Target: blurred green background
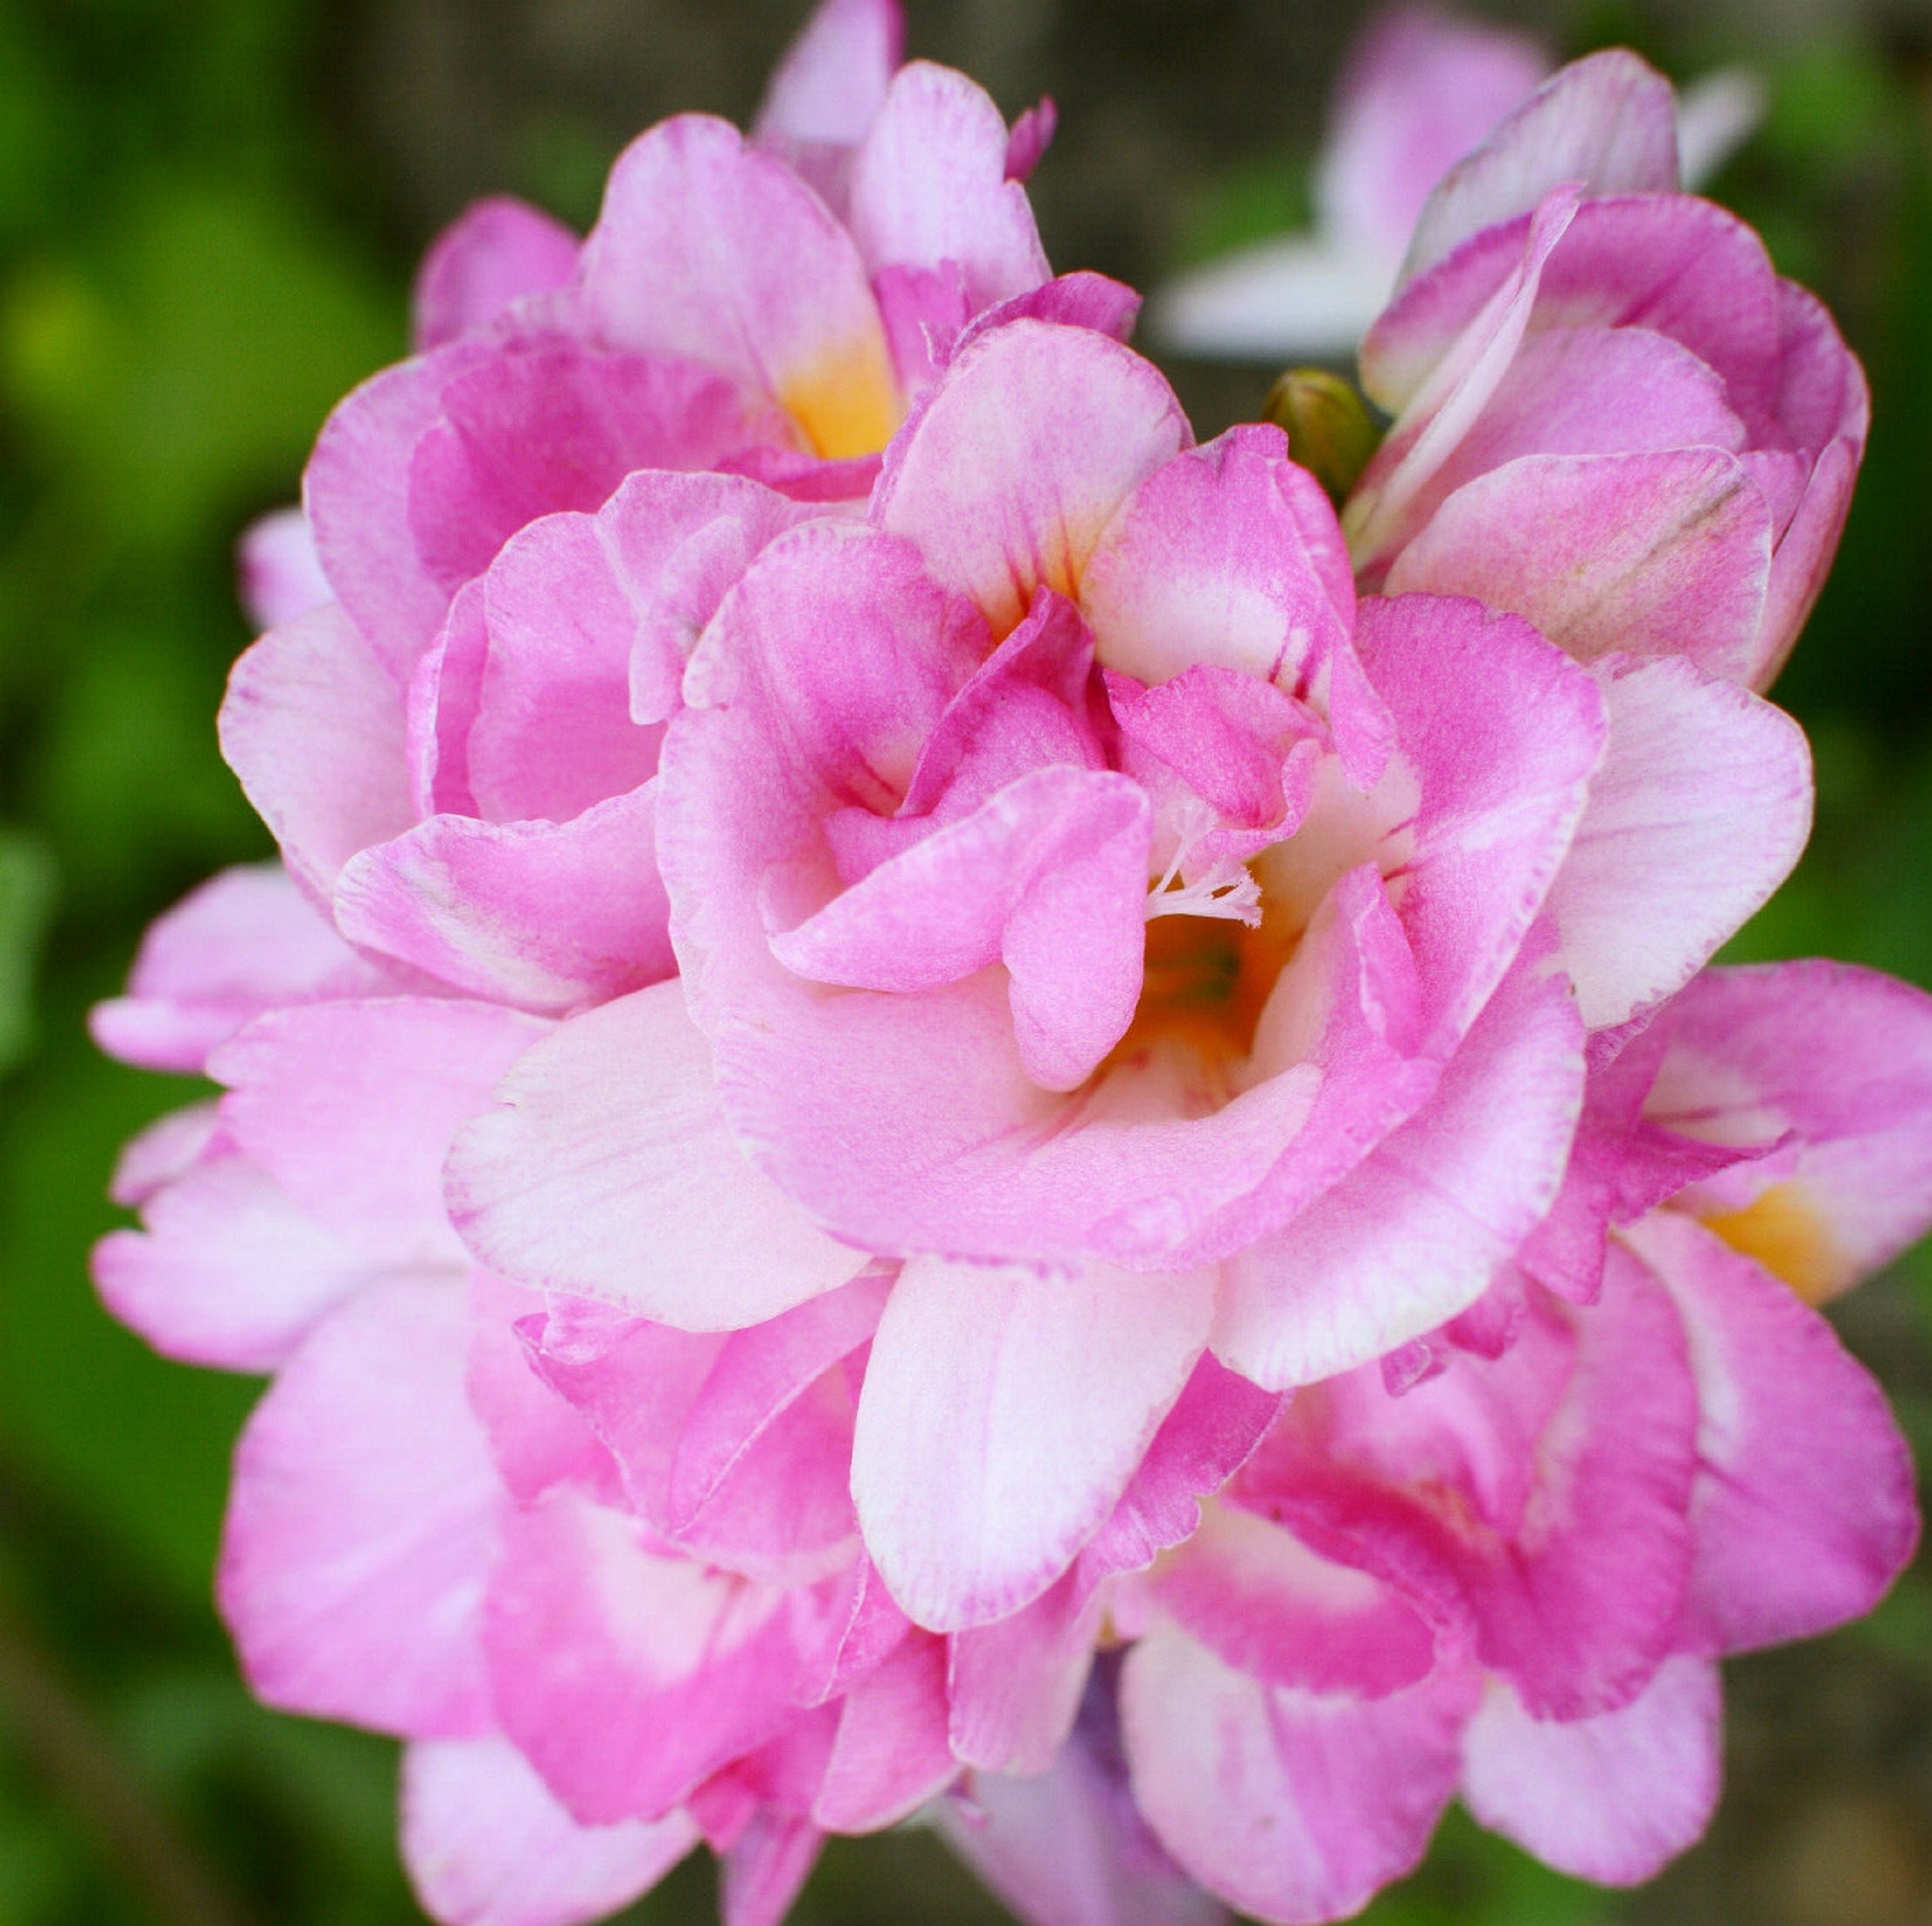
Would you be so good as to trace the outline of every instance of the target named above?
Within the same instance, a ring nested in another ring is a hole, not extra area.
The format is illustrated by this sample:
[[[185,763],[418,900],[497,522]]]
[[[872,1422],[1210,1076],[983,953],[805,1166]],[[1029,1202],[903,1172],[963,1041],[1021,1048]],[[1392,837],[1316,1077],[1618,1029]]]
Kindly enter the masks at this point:
[[[143,922],[212,868],[269,849],[215,751],[213,720],[228,664],[248,638],[232,597],[232,540],[251,516],[293,497],[308,441],[334,399],[403,348],[408,271],[427,237],[475,193],[509,187],[587,223],[607,162],[630,131],[682,106],[747,115],[802,0],[0,0],[0,1926],[322,1926],[414,1920],[393,1845],[393,1748],[382,1741],[262,1712],[239,1686],[208,1596],[230,1446],[256,1387],[160,1362],[100,1312],[86,1279],[87,1247],[115,1220],[101,1193],[119,1143],[191,1090],[99,1059],[81,1027],[87,1005],[117,987]],[[1680,75],[1747,57],[1771,83],[1768,121],[1715,187],[1764,232],[1781,267],[1825,294],[1868,364],[1877,402],[1872,450],[1837,573],[1779,695],[1813,731],[1821,799],[1814,846],[1794,882],[1734,948],[1750,958],[1826,952],[1932,984],[1932,17],[1740,0],[1731,7],[1519,5],[1563,52],[1624,39]],[[1932,1583],[1914,1572],[1874,1619],[1825,1642],[1732,1666],[1728,1798],[1712,1838],[1648,1890],[1607,1896],[1563,1882],[1453,1818],[1423,1872],[1371,1909],[1373,1926],[1562,1926],[1587,1921],[1749,1926],[1932,1926]],[[1013,111],[1045,88],[1060,100],[1063,136],[1035,185],[1052,257],[1147,283],[1168,269],[1298,219],[1327,80],[1359,11],[1281,0],[911,0],[913,50],[968,66]],[[798,1911],[802,1922],[992,1921],[999,1916],[927,1838],[906,1834],[834,1848]],[[1932,1260],[1917,1257],[1841,1307],[1844,1335],[1886,1381],[1921,1453],[1932,1451]],[[1271,369],[1172,369],[1203,435],[1257,410]],[[692,1863],[631,1917],[661,1922],[713,1917],[707,1870]]]

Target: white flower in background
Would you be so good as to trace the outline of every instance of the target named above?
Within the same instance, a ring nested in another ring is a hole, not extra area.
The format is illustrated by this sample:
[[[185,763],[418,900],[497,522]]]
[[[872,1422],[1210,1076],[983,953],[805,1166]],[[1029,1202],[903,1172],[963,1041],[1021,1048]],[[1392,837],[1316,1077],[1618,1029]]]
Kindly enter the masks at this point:
[[[1438,180],[1546,79],[1555,65],[1534,37],[1420,6],[1384,12],[1371,23],[1344,69],[1334,97],[1329,138],[1317,162],[1313,186],[1315,222],[1312,233],[1284,234],[1237,250],[1172,281],[1149,301],[1148,332],[1157,347],[1207,358],[1270,362],[1296,357],[1347,358],[1396,286],[1417,217]],[[1679,97],[1678,134],[1682,175],[1688,188],[1709,179],[1754,128],[1764,109],[1763,83],[1744,69],[1723,69],[1685,89]]]

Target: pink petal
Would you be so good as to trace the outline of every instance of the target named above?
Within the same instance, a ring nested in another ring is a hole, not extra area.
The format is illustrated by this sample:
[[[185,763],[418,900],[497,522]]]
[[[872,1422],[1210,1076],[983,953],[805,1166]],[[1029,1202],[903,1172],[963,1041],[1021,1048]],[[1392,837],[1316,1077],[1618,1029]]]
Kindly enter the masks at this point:
[[[689,1852],[698,1839],[696,1828],[682,1812],[651,1822],[630,1819],[606,1827],[581,1827],[558,1805],[521,1754],[504,1739],[494,1737],[418,1741],[405,1752],[402,1798],[403,1849],[413,1886],[424,1909],[445,1926],[589,1926],[649,1890]]]
[[[1680,988],[1790,873],[1810,833],[1812,791],[1809,750],[1801,730],[1779,709],[1676,658],[1641,662],[1613,655],[1597,665],[1610,717],[1609,742],[1574,842],[1548,900],[1585,1024],[1594,1030],[1618,1024]]]
[[[856,245],[819,199],[780,160],[744,145],[736,131],[722,121],[688,114],[664,122],[635,140],[613,166],[601,213],[583,254],[579,293],[584,325],[598,337],[641,353],[679,356],[720,369],[749,394],[774,398],[791,413],[813,453],[828,458],[871,453],[884,445],[897,425],[900,404],[883,332]]]
[[[1070,1574],[1027,1607],[995,1623],[955,1633],[947,1642],[946,1685],[951,1702],[948,1740],[958,1762],[994,1772],[1024,1775],[1048,1770],[1071,1729],[1087,1684],[1102,1615],[1102,1603]]]
[[[262,630],[286,625],[335,598],[325,574],[306,519],[299,508],[291,508],[260,517],[243,532],[238,545],[240,598],[248,618]]]
[[[224,1128],[238,1147],[265,1169],[296,1205],[354,1248],[379,1261],[468,1263],[443,1210],[441,1165],[456,1125],[481,1106],[509,1064],[550,1027],[538,1019],[485,1004],[402,997],[370,1002],[322,1004],[273,1012],[256,1021],[210,1059],[210,1074],[230,1087],[221,1107]]]
[[[1005,175],[1008,180],[1025,184],[1051,146],[1058,124],[1058,107],[1051,96],[1044,96],[1032,107],[1026,108],[1015,119],[1009,134],[1005,158]]]
[[[1152,685],[1204,662],[1240,669],[1318,704],[1331,722],[1349,774],[1366,785],[1378,778],[1388,751],[1389,721],[1363,682],[1349,645],[1355,606],[1353,584],[1338,525],[1314,478],[1288,461],[1286,441],[1271,427],[1238,428],[1166,464],[1134,494],[1092,557],[1083,582],[1085,606],[1104,664]]]
[[[542,1050],[531,1053],[498,1092],[498,1107],[477,1117],[460,1135],[450,1155],[450,1212],[467,1241],[495,1268],[527,1282],[608,1299],[642,1314],[699,1329],[727,1329],[761,1321],[852,1278],[866,1260],[829,1239],[743,1158],[719,1111],[705,1040],[685,1014],[681,986],[673,981],[634,994],[568,1022]]]
[[[1821,451],[1795,512],[1774,552],[1760,643],[1760,655],[1750,677],[1754,687],[1767,687],[1779,672],[1824,585],[1844,526],[1862,450],[1862,435],[1834,440]]]
[[[472,1736],[486,1727],[485,1690],[476,1641],[484,1584],[495,1550],[501,1494],[483,1434],[463,1396],[467,1296],[450,1281],[403,1277],[376,1282],[339,1307],[313,1331],[255,1410],[239,1444],[218,1581],[219,1601],[254,1692],[271,1706],[418,1737]]]
[[[1490,614],[1468,601],[1401,597],[1363,604],[1357,641],[1375,688],[1393,713],[1402,757],[1420,792],[1407,822],[1393,835],[1393,900],[1413,951],[1423,1000],[1423,1047],[1446,1051],[1464,1030],[1519,954],[1575,832],[1607,739],[1606,704],[1588,678],[1516,619]]]
[[[91,1261],[96,1284],[109,1311],[168,1356],[229,1370],[260,1373],[281,1366],[318,1318],[374,1274],[368,1259],[299,1211],[260,1169],[224,1142],[216,1142],[194,1165],[151,1196],[143,1210],[143,1231],[116,1230],[96,1246]]]
[[[1771,569],[1770,529],[1764,498],[1739,462],[1718,450],[1692,447],[1662,453],[1527,457],[1481,475],[1453,492],[1396,559],[1386,580],[1389,590],[1471,594],[1525,618],[1571,655],[1587,661],[1612,650],[1640,655],[1681,655],[1713,673],[1741,681],[1755,656]]]
[[[1869,1611],[1911,1556],[1918,1534],[1910,1458],[1877,1384],[1841,1347],[1830,1326],[1762,1270],[1675,1213],[1657,1212],[1624,1235],[1670,1289],[1689,1330],[1699,1395],[1698,1476],[1690,1511],[1695,1546],[1682,1639],[1694,1649],[1723,1653],[1813,1635]]]
[[[960,353],[915,423],[893,444],[874,499],[874,515],[882,526],[916,542],[932,575],[944,586],[973,597],[1002,635],[1017,624],[1042,584],[1077,602],[1083,570],[1110,520],[1138,485],[1192,440],[1185,420],[1167,384],[1149,363],[1096,331],[1019,319],[984,335]],[[1091,432],[1095,420],[1110,424],[1104,437]]]
[[[961,1768],[947,1744],[946,1645],[940,1639],[916,1635],[847,1695],[840,1710],[837,1734],[811,1815],[827,1831],[849,1833],[875,1831],[906,1819],[957,1777]]]
[[[1279,1395],[1262,1391],[1204,1353],[1180,1397],[1163,1421],[1111,1518],[1083,1551],[1075,1577],[1091,1584],[1108,1574],[1142,1569],[1160,1552],[1185,1540],[1202,1523],[1203,1498],[1225,1484],[1255,1449],[1282,1407]]]
[[[1648,1879],[1701,1835],[1716,1804],[1721,1775],[1721,1700],[1716,1667],[1694,1658],[1669,1659],[1639,1696],[1617,1710],[1568,1724],[1533,1719],[1507,1686],[1493,1679],[1465,1734],[1461,1793],[1475,1817],[1560,1871],[1602,1884],[1633,1885]]]
[[[504,1728],[573,1818],[586,1826],[660,1817],[680,1802],[701,1779],[774,1736],[793,1715],[790,1693],[797,1647],[781,1595],[680,1557],[660,1557],[644,1549],[633,1519],[559,1488],[508,1520],[505,1551],[491,1584],[485,1634],[495,1706]]]
[[[512,301],[561,288],[574,273],[579,244],[577,235],[543,211],[511,197],[497,196],[476,202],[439,235],[422,260],[412,294],[413,342],[418,352],[434,349],[495,317]]]
[[[1066,1277],[917,1258],[901,1273],[873,1344],[853,1447],[852,1488],[869,1551],[898,1601],[917,1623],[955,1631],[1005,1616],[1043,1593],[1107,1516],[1199,1355],[1213,1306],[1213,1274],[1137,1275],[1092,1265]]]
[[[878,114],[903,53],[903,17],[896,0],[823,0],[793,43],[772,77],[753,128],[754,138],[783,151],[787,145],[808,144],[857,145]]]
[[[1452,1672],[1376,1701],[1265,1686],[1234,1672],[1183,1632],[1161,1626],[1129,1652],[1122,1677],[1121,1709],[1136,1801],[1163,1844],[1200,1883],[1243,1910],[1277,1920],[1315,1921],[1346,1917],[1418,1862],[1456,1781],[1459,1732],[1471,1706],[1473,1681]]]
[[[851,175],[849,226],[872,274],[890,264],[933,269],[949,263],[962,273],[969,314],[1029,291],[1051,277],[1024,189],[1007,176],[1008,131],[998,107],[979,87],[954,70],[920,60],[899,70],[855,156]]]
[[[797,974],[818,982],[901,994],[935,989],[1001,961],[1007,968],[1016,1043],[1029,1077],[1045,1089],[1077,1089],[1126,1031],[1140,993],[1148,857],[1149,808],[1139,785],[1113,772],[1046,767],[1008,785],[964,820],[947,825],[878,868],[805,921],[771,937],[773,954]]]
[[[1268,1685],[1380,1697],[1417,1683],[1434,1669],[1434,1642],[1430,1628],[1395,1590],[1368,1574],[1323,1558],[1278,1525],[1234,1505],[1217,1504],[1207,1508],[1199,1530],[1158,1563],[1134,1591],[1238,1672]]]
[[[724,1856],[719,1883],[719,1907],[722,1926],[781,1926],[816,1863],[825,1836],[821,1829],[808,1819],[767,1810],[760,1813]]]
[[[697,358],[593,348],[570,339],[549,339],[499,350],[476,366],[452,371],[437,396],[437,414],[408,449],[408,523],[423,569],[447,595],[486,568],[505,543],[529,522],[554,511],[597,509],[631,472],[641,468],[704,468],[778,431],[766,405]]]
[[[1255,1382],[1277,1390],[1325,1377],[1381,1355],[1470,1305],[1554,1200],[1582,1098],[1581,1032],[1566,986],[1526,968],[1498,992],[1420,1110],[1283,1230],[1230,1257],[1213,1341],[1216,1355]]]
[[[340,606],[331,604],[261,638],[235,665],[219,720],[222,753],[274,835],[295,880],[312,896],[325,902],[343,864],[360,850],[399,834],[416,820],[408,779],[403,692]]]
[[[468,993],[551,1015],[623,995],[676,973],[668,933],[668,904],[652,857],[656,784],[594,805],[571,821],[491,823],[461,815],[439,815],[353,859],[342,872],[335,895],[337,925],[358,944],[394,956]]]
[[[126,995],[96,1006],[88,1020],[95,1042],[111,1054],[148,1068],[199,1074],[208,1053],[257,1015],[287,1004],[368,995],[389,987],[379,968],[355,954],[294,886],[280,864],[238,865],[219,873],[148,927],[135,958]]]
[[[1817,961],[1704,972],[1669,1009],[1670,1043],[1646,1108],[1653,1123],[1702,1142],[1766,1153],[1688,1195],[1682,1203],[1767,1264],[1813,1303],[1824,1301],[1893,1257],[1932,1225],[1932,1004],[1920,991],[1868,970]]]
[[[1619,48],[1595,53],[1565,67],[1497,128],[1487,141],[1445,175],[1418,216],[1401,277],[1405,286],[1481,230],[1527,212],[1553,188],[1574,181],[1594,196],[1675,192],[1679,184],[1675,107],[1670,83],[1633,54]]]

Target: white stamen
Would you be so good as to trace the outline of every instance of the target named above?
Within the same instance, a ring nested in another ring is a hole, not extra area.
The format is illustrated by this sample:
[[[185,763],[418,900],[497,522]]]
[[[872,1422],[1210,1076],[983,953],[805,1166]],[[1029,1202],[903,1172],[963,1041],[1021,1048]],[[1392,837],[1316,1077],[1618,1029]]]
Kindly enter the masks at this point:
[[[1162,876],[1149,891],[1145,911],[1148,921],[1165,915],[1183,914],[1239,921],[1253,927],[1262,921],[1260,885],[1245,865],[1228,858],[1217,863],[1206,875],[1191,883],[1179,883],[1179,875],[1190,855],[1216,824],[1213,812],[1197,803],[1181,832],[1175,852]]]

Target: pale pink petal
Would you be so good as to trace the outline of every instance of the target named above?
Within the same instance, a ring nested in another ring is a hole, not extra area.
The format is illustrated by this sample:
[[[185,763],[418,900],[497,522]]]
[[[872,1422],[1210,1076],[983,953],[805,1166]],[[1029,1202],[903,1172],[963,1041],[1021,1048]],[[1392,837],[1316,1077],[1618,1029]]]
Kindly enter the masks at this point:
[[[1690,1193],[1681,1201],[1815,1303],[1825,1301],[1893,1257],[1932,1225],[1932,1005],[1920,989],[1855,966],[1818,961],[1705,971],[1670,1007],[1668,1048],[1646,1108],[1654,1124],[1702,1142],[1766,1153]]]
[[[985,334],[959,355],[919,417],[893,445],[874,499],[874,516],[885,529],[917,542],[931,574],[944,586],[973,597],[1002,635],[1017,624],[1042,584],[1078,603],[1085,565],[1114,514],[1139,485],[1192,440],[1177,402],[1156,369],[1114,340],[1093,330],[1020,319]],[[1096,420],[1109,424],[1104,436],[1092,432]]]
[[[679,1424],[667,1488],[668,1512],[674,1525],[682,1526],[703,1510],[769,1431],[830,1370],[872,1338],[890,1293],[889,1276],[867,1271],[849,1284],[755,1325],[730,1334],[720,1346],[695,1400]]]
[[[358,851],[400,833],[416,819],[408,775],[403,691],[339,606],[330,604],[259,640],[234,665],[219,720],[222,753],[273,833],[297,882],[324,902],[342,865]]]
[[[696,1844],[697,1829],[682,1812],[651,1822],[628,1820],[606,1827],[581,1827],[560,1806],[524,1758],[505,1739],[492,1737],[418,1741],[405,1750],[402,1793],[402,1846],[412,1883],[425,1910],[444,1926],[589,1926],[648,1890]]]
[[[653,859],[655,783],[594,805],[569,822],[485,822],[462,815],[438,815],[352,860],[339,876],[335,898],[337,926],[356,944],[397,958],[465,992],[551,1015],[625,995],[676,973],[668,932],[668,903]]]
[[[325,573],[350,623],[366,637],[377,659],[401,682],[433,638],[447,609],[447,594],[424,567],[412,531],[410,484],[412,451],[441,415],[444,387],[457,374],[485,366],[494,351],[483,342],[466,340],[392,366],[373,376],[339,403],[322,427],[304,476],[303,505]]]
[[[1121,1713],[1136,1800],[1166,1849],[1202,1884],[1241,1909],[1281,1921],[1345,1917],[1419,1861],[1456,1782],[1460,1730],[1474,1700],[1474,1680],[1453,1671],[1377,1700],[1268,1686],[1233,1671],[1184,1632],[1162,1625],[1144,1637],[1129,1653],[1122,1676]]]
[[[1624,1234],[1671,1290],[1689,1332],[1699,1396],[1698,1472],[1690,1512],[1695,1545],[1682,1638],[1689,1646],[1716,1654],[1814,1635],[1870,1610],[1912,1554],[1918,1533],[1910,1457],[1876,1383],[1844,1351],[1828,1325],[1760,1268],[1675,1213],[1658,1212]]]
[[[505,1550],[491,1582],[484,1632],[495,1707],[503,1727],[574,1819],[587,1826],[663,1816],[706,1776],[772,1737],[793,1714],[791,1693],[797,1644],[783,1595],[680,1557],[661,1557],[645,1549],[634,1520],[559,1487],[506,1521]]]
[[[998,107],[985,92],[957,71],[920,60],[899,70],[852,162],[848,222],[870,273],[894,265],[934,269],[947,264],[961,272],[969,315],[1029,291],[1051,277],[1023,186],[1007,175],[1008,131]]]
[[[1028,1607],[997,1622],[954,1634],[947,1642],[947,1683],[951,1750],[959,1762],[993,1772],[1025,1775],[1048,1770],[1073,1726],[1087,1680],[1103,1611],[1101,1601],[1071,1573]]]
[[[149,925],[135,958],[126,995],[97,1005],[90,1015],[90,1030],[101,1049],[145,1067],[199,1074],[209,1052],[264,1010],[293,1003],[368,995],[388,987],[380,968],[356,954],[291,881],[281,864],[236,866],[218,873]]]
[[[536,1018],[481,1003],[399,997],[371,1002],[319,1004],[273,1012],[258,1019],[211,1058],[209,1074],[230,1087],[222,1102],[223,1125],[237,1146],[269,1172],[294,1203],[352,1247],[380,1262],[468,1262],[443,1210],[441,1168],[451,1137],[460,1121],[482,1106],[503,1071],[551,1026]]]
[[[985,334],[1017,319],[1029,318],[1092,329],[1124,342],[1130,337],[1141,305],[1141,295],[1126,284],[1091,271],[1076,271],[1049,280],[1040,286],[991,308],[972,320],[953,345],[953,357]]]
[[[423,258],[411,294],[413,344],[419,352],[434,349],[495,317],[512,301],[562,288],[575,271],[579,243],[574,233],[539,209],[510,196],[496,196],[476,202],[438,236]]]
[[[1498,127],[1482,146],[1448,171],[1419,214],[1401,276],[1405,286],[1480,230],[1529,211],[1547,193],[1563,183],[1580,182],[1593,196],[1675,192],[1679,184],[1675,104],[1670,83],[1627,49],[1617,49],[1592,54],[1565,67]]]
[[[298,507],[267,514],[250,524],[240,538],[237,549],[240,598],[249,620],[264,630],[287,624],[335,598],[325,576],[305,518]]]
[[[477,1633],[484,1586],[495,1550],[502,1495],[485,1438],[463,1396],[468,1298],[457,1282],[402,1277],[372,1284],[321,1322],[281,1373],[250,1421],[238,1448],[218,1581],[219,1599],[253,1691],[270,1706],[417,1737],[474,1736],[488,1725]]]
[[[1561,1872],[1604,1885],[1632,1885],[1648,1879],[1701,1835],[1716,1806],[1721,1776],[1721,1693],[1716,1666],[1696,1658],[1668,1659],[1641,1694],[1618,1710],[1569,1723],[1534,1719],[1507,1685],[1492,1679],[1464,1736],[1461,1794],[1475,1818]]]
[[[462,1131],[450,1154],[451,1213],[467,1241],[495,1268],[526,1282],[608,1299],[638,1312],[699,1329],[726,1329],[758,1322],[850,1279],[864,1266],[864,1256],[834,1243],[744,1159],[719,1112],[705,1040],[685,1012],[681,986],[675,981],[645,990],[568,1022],[543,1050],[529,1054],[498,1093],[498,1103]]]
[[[1379,572],[1413,528],[1418,502],[1504,382],[1529,327],[1549,260],[1578,217],[1578,191],[1573,186],[1552,192],[1525,220],[1489,232],[1385,310],[1363,341],[1360,359],[1363,386],[1372,400],[1399,417],[1372,458],[1347,503],[1344,525],[1359,569]]]
[[[1496,993],[1419,1112],[1282,1230],[1229,1258],[1213,1344],[1218,1356],[1257,1383],[1278,1389],[1311,1382],[1368,1361],[1427,1331],[1472,1303],[1555,1199],[1583,1097],[1582,1031],[1567,985],[1531,966],[1519,971]]]
[[[1597,665],[1611,723],[1604,764],[1591,782],[1589,805],[1548,900],[1585,1024],[1594,1030],[1618,1024],[1680,988],[1770,896],[1795,863],[1810,832],[1812,793],[1809,749],[1801,730],[1779,709],[1731,684],[1712,679],[1681,658],[1640,661],[1611,655]]]
[[[223,1143],[216,1143],[194,1165],[161,1188],[145,1204],[142,1231],[116,1230],[96,1246],[91,1262],[94,1279],[107,1308],[167,1356],[230,1370],[259,1373],[279,1367],[318,1317],[374,1274],[368,1259],[298,1210],[260,1168]]]
[[[896,1599],[916,1621],[937,1630],[961,1629],[1005,1616],[1043,1593],[1107,1518],[1199,1355],[1212,1311],[1213,1275],[1132,1274],[1094,1265],[1063,1277],[920,1257],[901,1273],[873,1343],[853,1446],[852,1488],[869,1553]]]
[[[1756,658],[1772,566],[1771,532],[1764,497],[1738,461],[1715,448],[1689,447],[1655,454],[1528,456],[1481,475],[1451,493],[1396,557],[1386,579],[1388,590],[1471,595],[1522,616],[1570,655],[1585,661],[1612,650],[1643,655],[1680,654],[1713,673],[1743,681]]]
[[[219,1128],[219,1111],[215,1102],[194,1104],[163,1114],[128,1142],[122,1148],[109,1183],[108,1195],[114,1203],[128,1210],[144,1206],[158,1190],[184,1174],[209,1151]]]
[[[961,1771],[947,1743],[947,1648],[939,1638],[916,1634],[847,1694],[841,1707],[837,1732],[812,1812],[815,1822],[831,1832],[852,1833],[875,1831],[903,1820],[944,1789]]]
[[[1335,90],[1333,124],[1320,159],[1315,187],[1320,226],[1329,236],[1359,238],[1384,262],[1384,296],[1426,200],[1443,175],[1536,90],[1550,70],[1543,47],[1525,34],[1419,5],[1389,8],[1373,19],[1353,49]]]
[[[901,56],[904,33],[903,15],[896,0],[823,0],[792,44],[772,77],[753,129],[757,139],[782,148],[794,144],[857,145],[879,111]]]
[[[898,423],[900,404],[883,328],[856,245],[823,204],[781,160],[747,145],[725,122],[689,114],[663,122],[633,142],[613,166],[598,223],[586,245],[578,292],[583,323],[597,336],[637,352],[678,356],[721,369],[749,394],[776,399],[796,420],[811,452],[826,458],[869,454],[884,446]]]

